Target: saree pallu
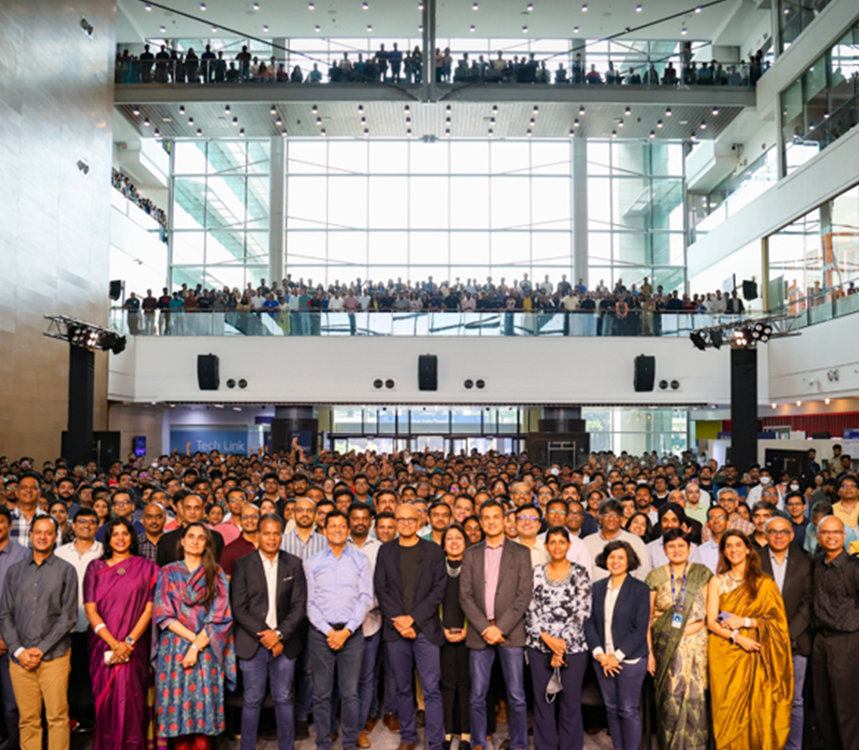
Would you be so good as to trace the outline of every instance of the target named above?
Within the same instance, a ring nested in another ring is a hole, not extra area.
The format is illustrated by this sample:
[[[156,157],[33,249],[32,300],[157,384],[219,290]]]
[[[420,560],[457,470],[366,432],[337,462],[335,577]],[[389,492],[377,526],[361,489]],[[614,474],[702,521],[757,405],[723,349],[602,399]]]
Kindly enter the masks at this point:
[[[664,750],[699,750],[707,747],[710,732],[707,702],[708,682],[707,658],[708,654],[708,639],[706,625],[696,633],[686,636],[682,634],[689,624],[704,620],[706,616],[706,586],[712,575],[709,568],[693,562],[688,569],[686,595],[682,612],[682,628],[671,627],[674,613],[669,576],[664,567],[657,568],[648,575],[647,582],[656,593],[655,609],[658,615],[652,626],[653,651],[658,665],[654,680],[656,702],[659,746]]]
[[[762,644],[760,652],[747,652],[727,639],[711,633],[709,639],[710,686],[712,704],[713,730],[717,750],[782,750],[789,735],[793,689],[792,663],[789,634],[782,597],[774,581],[766,576],[760,582],[757,596],[752,600],[743,584],[720,596],[719,609],[741,617],[756,618],[758,628],[740,632]]]
[[[107,665],[104,660],[109,645],[89,628],[88,633],[90,660],[90,672],[95,702],[96,720],[93,743],[94,750],[145,750],[152,714],[146,698],[151,679],[149,662],[150,640],[148,629],[137,642],[128,663]],[[105,560],[95,560],[90,563],[84,577],[84,602],[94,603],[108,630],[120,642],[128,636],[148,604],[152,603],[159,570],[155,563],[142,557],[132,557],[113,566],[108,566]]]

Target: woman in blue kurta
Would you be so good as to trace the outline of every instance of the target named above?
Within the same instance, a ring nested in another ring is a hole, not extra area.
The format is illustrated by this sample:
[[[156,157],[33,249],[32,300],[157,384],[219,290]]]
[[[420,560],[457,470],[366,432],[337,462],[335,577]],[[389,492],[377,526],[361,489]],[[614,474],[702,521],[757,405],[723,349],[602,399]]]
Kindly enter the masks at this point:
[[[156,591],[154,615],[157,643],[154,651],[157,736],[176,738],[172,746],[178,750],[197,750],[210,747],[209,738],[222,732],[225,726],[224,701],[224,682],[234,688],[236,673],[236,663],[230,626],[232,621],[226,577],[213,558],[211,535],[201,523],[193,523],[184,528],[181,540],[184,556],[182,560],[162,567]]]

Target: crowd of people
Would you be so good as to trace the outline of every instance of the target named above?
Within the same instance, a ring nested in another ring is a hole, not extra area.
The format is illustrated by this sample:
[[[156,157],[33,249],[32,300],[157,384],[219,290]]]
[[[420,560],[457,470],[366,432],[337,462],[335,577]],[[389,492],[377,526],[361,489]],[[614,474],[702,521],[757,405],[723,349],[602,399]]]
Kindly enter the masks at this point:
[[[154,204],[151,200],[140,195],[130,177],[112,167],[111,182],[112,186],[120,192],[130,201],[136,205],[160,224],[164,231],[167,227],[167,215],[165,211]]]
[[[244,290],[183,285],[172,293],[165,287],[157,298],[149,288],[142,296],[133,291],[123,303],[130,333],[145,335],[194,334],[200,327],[185,313],[221,313],[224,321],[251,335],[258,319],[248,313],[269,316],[286,335],[319,335],[322,323],[320,313],[347,313],[351,335],[358,333],[356,314],[377,312],[400,313],[448,312],[453,313],[486,312],[533,313],[531,324],[538,325],[540,315],[572,313],[564,318],[564,333],[584,335],[661,335],[663,313],[687,314],[706,313],[715,316],[740,316],[747,310],[736,289],[732,293],[682,294],[677,290],[668,292],[645,276],[640,284],[625,285],[621,278],[610,288],[602,280],[590,290],[582,279],[572,285],[565,274],[555,285],[547,274],[542,282],[532,281],[527,273],[521,279],[493,281],[490,276],[484,284],[475,279],[435,282],[431,276],[425,282],[417,283],[389,280],[385,283],[358,279],[351,283],[314,284],[313,280],[293,279],[290,273],[280,282],[249,284]],[[505,335],[515,335],[511,314],[505,321]]]
[[[246,44],[233,56],[221,50],[214,52],[208,44],[199,56],[193,47],[184,52],[162,44],[156,53],[147,43],[138,56],[126,49],[117,54],[115,62],[115,83],[266,83],[321,84],[327,78],[329,83],[422,83],[425,67],[421,47],[403,51],[396,42],[387,47],[382,42],[376,52],[342,52],[342,58],[329,61],[306,59],[304,68],[279,60],[275,55],[265,58],[252,54]],[[535,52],[507,57],[499,50],[495,56],[463,52],[456,61],[449,47],[436,49],[433,58],[432,74],[436,83],[506,83],[572,85],[691,86],[753,86],[769,66],[760,52],[745,62],[694,61],[691,45],[686,44],[676,66],[672,59],[636,61],[622,69],[609,59],[605,70],[599,70],[596,62],[587,66],[582,53],[576,53],[567,68],[557,54],[537,56]]]
[[[255,748],[268,682],[279,748],[291,748],[314,727],[316,748],[328,750],[339,733],[344,748],[370,748],[379,732],[399,733],[401,750],[414,750],[422,723],[430,750],[487,748],[505,723],[511,750],[529,747],[529,713],[536,750],[581,749],[584,735],[607,725],[614,749],[637,750],[642,739],[641,695],[652,690],[658,740],[661,748],[853,748],[859,735],[853,697],[859,645],[859,483],[851,459],[837,444],[822,465],[810,450],[799,477],[758,466],[739,468],[692,456],[592,454],[582,466],[533,464],[526,455],[350,452],[305,455],[296,440],[284,453],[163,455],[148,464],[133,454],[104,468],[47,461],[36,474],[32,459],[0,460],[0,702],[11,747],[42,750],[43,706],[51,749],[68,747],[70,720],[94,727],[94,749],[159,747],[204,748],[221,732],[240,734],[242,750]],[[604,723],[582,708],[582,684],[595,679],[604,705]],[[239,704],[238,724],[228,715]]]

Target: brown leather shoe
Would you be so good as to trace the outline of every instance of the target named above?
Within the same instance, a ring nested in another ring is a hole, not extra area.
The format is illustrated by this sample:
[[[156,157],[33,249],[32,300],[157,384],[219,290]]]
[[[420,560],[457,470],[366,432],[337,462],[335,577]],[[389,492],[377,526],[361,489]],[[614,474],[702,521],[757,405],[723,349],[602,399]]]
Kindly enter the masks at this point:
[[[497,708],[496,713],[496,719],[498,723],[508,724],[508,707],[506,701],[500,701]]]
[[[416,750],[416,743],[400,742],[398,746],[397,750]]]
[[[365,723],[364,730],[365,733],[370,734],[376,725],[378,721],[378,717],[368,717]]]
[[[357,744],[357,748],[370,748],[372,744],[366,732],[362,731],[358,733]]]
[[[392,714],[389,713],[384,715],[383,721],[384,725],[388,728],[388,730],[394,733],[399,733],[400,729],[400,724],[399,719]]]

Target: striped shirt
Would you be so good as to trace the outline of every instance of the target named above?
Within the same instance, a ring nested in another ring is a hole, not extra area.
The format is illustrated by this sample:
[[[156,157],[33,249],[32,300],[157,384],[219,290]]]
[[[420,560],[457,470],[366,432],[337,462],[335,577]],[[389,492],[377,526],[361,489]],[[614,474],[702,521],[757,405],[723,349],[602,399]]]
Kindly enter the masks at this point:
[[[29,522],[17,507],[10,510],[11,518],[11,524],[9,534],[10,538],[26,548],[31,548],[30,533],[33,520],[38,517],[47,515],[45,512],[37,508],[32,520]]]
[[[311,533],[306,544],[301,539],[298,535],[297,529],[293,529],[283,535],[281,546],[282,550],[294,555],[303,561],[307,560],[312,556],[328,548],[327,538],[315,531]]]

